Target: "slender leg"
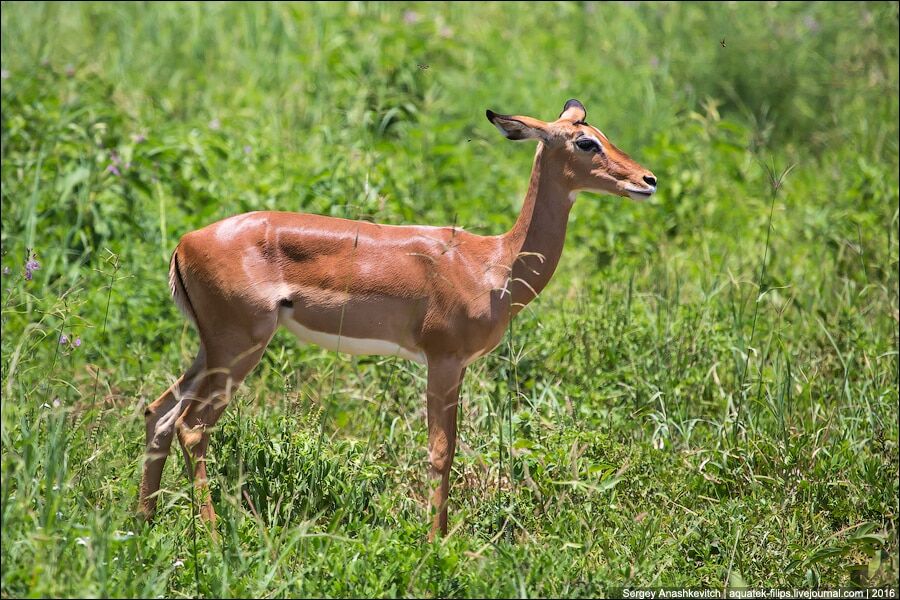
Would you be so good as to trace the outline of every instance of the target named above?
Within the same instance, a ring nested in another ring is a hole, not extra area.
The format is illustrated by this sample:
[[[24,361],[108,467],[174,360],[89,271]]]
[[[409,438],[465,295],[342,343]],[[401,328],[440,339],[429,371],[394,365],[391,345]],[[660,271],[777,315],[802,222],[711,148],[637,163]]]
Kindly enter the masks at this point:
[[[429,439],[428,446],[429,453],[431,488],[430,507],[432,514],[432,526],[429,536],[430,541],[438,534],[446,535],[448,522],[447,503],[449,492],[449,479],[456,446],[457,424],[457,407],[459,390],[464,374],[465,368],[460,361],[454,358],[429,357],[428,364],[427,403],[427,414]]]
[[[232,392],[258,363],[275,329],[276,324],[273,316],[270,328],[265,333],[261,341],[255,342],[248,336],[236,342],[236,334],[221,337],[231,342],[210,348],[205,379],[200,394],[195,398],[177,421],[176,430],[184,453],[189,476],[196,487],[201,506],[200,515],[209,525],[214,536],[216,516],[209,492],[206,464],[206,458],[210,437],[209,430],[214,426],[229,403]]]
[[[142,469],[142,477],[140,489],[139,512],[144,520],[151,520],[156,512],[157,496],[165,463],[169,453],[177,419],[189,402],[189,398],[198,386],[200,372],[205,368],[205,352],[202,345],[192,365],[178,381],[167,389],[159,398],[149,405],[145,412],[146,438],[146,454]]]
[[[200,505],[200,517],[209,524],[214,533],[216,517],[209,491],[206,464],[206,456],[210,439],[209,429],[215,425],[230,400],[229,376],[221,373],[210,375],[204,388],[202,396],[191,404],[179,420],[177,428],[179,441],[184,454],[187,475],[194,483]]]

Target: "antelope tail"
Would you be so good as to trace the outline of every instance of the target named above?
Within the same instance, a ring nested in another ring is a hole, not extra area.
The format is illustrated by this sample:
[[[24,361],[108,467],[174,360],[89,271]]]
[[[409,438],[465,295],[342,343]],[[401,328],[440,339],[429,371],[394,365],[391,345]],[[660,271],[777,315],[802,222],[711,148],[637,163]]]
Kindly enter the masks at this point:
[[[197,323],[196,314],[187,292],[178,262],[178,248],[176,248],[172,255],[170,262],[169,275],[169,285],[173,299],[179,309],[196,327]]]

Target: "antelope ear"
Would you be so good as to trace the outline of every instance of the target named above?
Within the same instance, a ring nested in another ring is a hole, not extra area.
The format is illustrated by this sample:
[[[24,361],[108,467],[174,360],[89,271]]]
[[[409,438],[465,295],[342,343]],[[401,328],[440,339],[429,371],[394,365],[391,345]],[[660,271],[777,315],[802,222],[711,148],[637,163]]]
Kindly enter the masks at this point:
[[[548,141],[550,136],[549,133],[547,123],[527,116],[514,116],[497,114],[490,110],[486,110],[487,119],[508,139],[515,140],[538,139],[544,141]]]
[[[566,102],[563,110],[559,116],[559,120],[566,120],[574,122],[586,120],[586,110],[582,103],[576,99],[571,99]]]

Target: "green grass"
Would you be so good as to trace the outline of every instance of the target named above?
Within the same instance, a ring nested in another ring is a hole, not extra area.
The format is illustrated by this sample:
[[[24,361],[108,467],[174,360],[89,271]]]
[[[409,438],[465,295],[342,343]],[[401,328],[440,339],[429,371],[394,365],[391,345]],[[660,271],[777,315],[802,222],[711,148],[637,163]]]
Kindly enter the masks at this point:
[[[2,267],[2,458],[2,596],[592,596],[622,585],[812,587],[898,583],[898,4],[387,4],[84,4],[4,3],[2,14]],[[470,368],[464,389],[448,539],[428,544],[424,368],[398,359],[338,357],[279,332],[260,366],[237,394],[214,434],[210,461],[221,542],[210,541],[196,520],[180,455],[169,460],[157,523],[142,528],[133,520],[143,447],[143,410],[191,361],[198,339],[168,297],[166,262],[179,236],[219,218],[253,209],[297,210],[393,223],[459,224],[476,233],[496,234],[511,226],[527,184],[533,146],[505,142],[483,117],[485,108],[551,119],[570,96],[586,104],[589,120],[660,178],[660,192],[647,204],[582,194],[573,210],[562,264],[550,286],[518,319],[506,343]],[[30,281],[23,276],[29,248],[41,264]],[[769,178],[794,166],[777,191]],[[82,345],[58,344],[61,333]]]

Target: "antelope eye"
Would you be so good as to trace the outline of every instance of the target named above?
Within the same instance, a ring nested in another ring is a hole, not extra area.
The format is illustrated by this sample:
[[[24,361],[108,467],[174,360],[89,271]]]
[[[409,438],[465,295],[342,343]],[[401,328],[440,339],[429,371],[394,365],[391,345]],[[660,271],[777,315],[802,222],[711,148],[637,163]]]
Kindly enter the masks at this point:
[[[590,138],[581,138],[575,141],[575,145],[580,149],[584,151],[599,151],[600,147],[598,143],[594,140]]]

